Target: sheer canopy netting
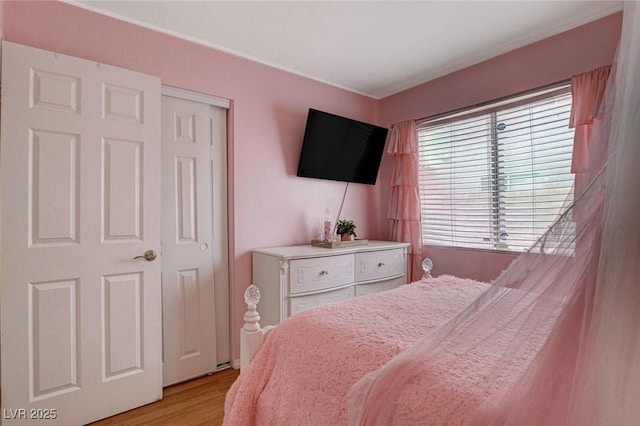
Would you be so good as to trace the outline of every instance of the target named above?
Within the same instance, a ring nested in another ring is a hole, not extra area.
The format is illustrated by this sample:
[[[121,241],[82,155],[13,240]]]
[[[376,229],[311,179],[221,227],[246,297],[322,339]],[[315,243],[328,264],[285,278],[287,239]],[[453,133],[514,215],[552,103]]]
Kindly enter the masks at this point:
[[[605,95],[602,121],[589,140],[591,183],[544,236],[496,279],[493,286],[462,313],[378,370],[362,378],[350,391],[348,405],[351,424],[390,425],[405,422],[414,415],[403,401],[419,398],[426,404],[439,407],[433,417],[439,423],[493,425],[631,425],[640,422],[640,258],[640,189],[640,57],[640,10],[635,3],[625,3],[622,36]],[[412,418],[418,424],[428,424],[432,418]],[[464,379],[448,380],[449,375],[460,376]],[[444,399],[448,404],[435,404]]]

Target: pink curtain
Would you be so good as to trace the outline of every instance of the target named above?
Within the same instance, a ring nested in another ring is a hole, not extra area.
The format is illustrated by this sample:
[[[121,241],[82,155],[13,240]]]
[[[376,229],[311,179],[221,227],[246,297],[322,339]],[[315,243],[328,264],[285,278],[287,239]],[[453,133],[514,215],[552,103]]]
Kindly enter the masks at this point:
[[[392,241],[406,242],[410,243],[408,264],[410,277],[410,281],[415,281],[422,277],[421,263],[423,254],[418,179],[418,145],[415,121],[407,121],[394,125],[389,135],[386,152],[392,157],[392,168],[390,202],[387,215],[390,220],[390,237]]]
[[[574,198],[579,197],[600,172],[607,159],[608,135],[605,134],[609,125],[603,122],[605,115],[605,93],[612,66],[605,66],[571,77],[572,106],[569,127],[575,128],[572,162],[572,171],[575,175]],[[573,209],[573,218],[578,228],[588,226],[586,214],[580,203]],[[589,249],[583,241],[577,241],[577,249],[580,251]]]
[[[607,154],[605,146],[596,145],[595,141],[603,139],[598,135],[601,131],[604,108],[603,102],[608,79],[610,74],[611,66],[606,66],[571,77],[572,109],[570,119],[570,127],[575,129],[572,159],[572,172],[576,174],[576,196],[582,193],[590,181],[595,177],[594,173],[600,170],[594,170],[593,164],[600,159],[600,164]]]

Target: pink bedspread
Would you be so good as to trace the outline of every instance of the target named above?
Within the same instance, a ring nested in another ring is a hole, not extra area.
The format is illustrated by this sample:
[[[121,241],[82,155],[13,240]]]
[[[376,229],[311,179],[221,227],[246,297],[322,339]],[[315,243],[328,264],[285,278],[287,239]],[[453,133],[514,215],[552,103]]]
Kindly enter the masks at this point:
[[[225,403],[225,425],[335,425],[348,424],[346,396],[352,385],[366,374],[381,367],[396,355],[409,347],[421,337],[457,314],[488,288],[489,284],[447,276],[440,276],[393,290],[310,309],[296,314],[278,326],[271,332],[250,366],[241,374],[228,393]]]
[[[474,305],[471,321],[478,321],[489,326],[478,329],[454,326],[453,330],[443,329],[420,341],[381,368],[369,374],[353,386],[348,395],[348,408],[351,424],[366,425],[473,425],[504,424],[503,409],[522,396],[514,386],[526,371],[546,340],[550,329],[557,318],[562,301],[557,299],[541,297],[515,289],[495,287]],[[443,333],[446,337],[439,341],[437,333]],[[526,320],[534,317],[539,319],[530,323]],[[491,321],[483,321],[483,317],[491,317]],[[538,326],[529,327],[532,323]]]

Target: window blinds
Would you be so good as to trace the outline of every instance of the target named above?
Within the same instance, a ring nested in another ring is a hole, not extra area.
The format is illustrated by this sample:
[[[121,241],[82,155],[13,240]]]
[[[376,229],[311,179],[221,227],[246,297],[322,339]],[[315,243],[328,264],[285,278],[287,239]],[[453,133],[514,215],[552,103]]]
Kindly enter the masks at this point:
[[[521,251],[527,248],[542,235],[572,199],[574,178],[570,170],[574,130],[568,128],[571,103],[571,96],[566,87],[540,98],[540,93],[483,108],[466,114],[456,114],[456,118],[440,117],[437,122],[426,120],[418,124],[420,190],[424,244],[486,249]]]

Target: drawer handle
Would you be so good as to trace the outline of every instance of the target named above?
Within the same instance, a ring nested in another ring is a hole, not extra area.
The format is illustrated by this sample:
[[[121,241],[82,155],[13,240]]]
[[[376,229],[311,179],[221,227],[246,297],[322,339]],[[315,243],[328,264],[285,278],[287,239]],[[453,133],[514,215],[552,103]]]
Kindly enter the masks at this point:
[[[320,270],[320,276],[324,276],[329,274],[330,273],[326,270],[322,270],[321,272]]]
[[[384,262],[380,262],[376,265],[379,267],[381,267],[385,266]]]

